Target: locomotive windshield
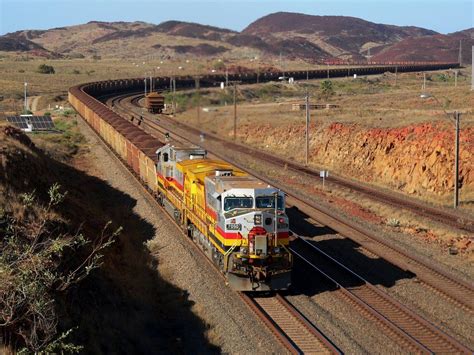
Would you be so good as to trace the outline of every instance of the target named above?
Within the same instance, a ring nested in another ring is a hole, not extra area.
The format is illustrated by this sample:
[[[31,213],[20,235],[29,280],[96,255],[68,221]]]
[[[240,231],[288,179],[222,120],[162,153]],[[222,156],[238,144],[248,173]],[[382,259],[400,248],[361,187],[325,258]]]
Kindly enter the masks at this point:
[[[275,197],[273,196],[258,196],[260,197],[256,197],[256,208],[275,208]],[[278,199],[278,207],[279,211],[284,209],[282,196],[278,196],[277,201]]]
[[[227,211],[238,208],[253,208],[253,198],[251,197],[226,197],[224,200],[224,210]]]

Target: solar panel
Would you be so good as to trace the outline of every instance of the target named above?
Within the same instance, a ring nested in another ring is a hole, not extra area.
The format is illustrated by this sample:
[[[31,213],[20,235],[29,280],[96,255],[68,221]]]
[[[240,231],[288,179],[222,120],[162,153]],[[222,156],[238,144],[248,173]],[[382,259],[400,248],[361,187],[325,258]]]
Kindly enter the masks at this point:
[[[25,129],[28,128],[27,122],[25,117],[13,116],[9,116],[11,117],[7,117],[7,121],[17,127],[21,129]]]
[[[33,126],[33,130],[44,130],[42,131],[49,130],[53,130],[55,127],[53,122],[50,116],[34,116],[30,118],[31,123]]]

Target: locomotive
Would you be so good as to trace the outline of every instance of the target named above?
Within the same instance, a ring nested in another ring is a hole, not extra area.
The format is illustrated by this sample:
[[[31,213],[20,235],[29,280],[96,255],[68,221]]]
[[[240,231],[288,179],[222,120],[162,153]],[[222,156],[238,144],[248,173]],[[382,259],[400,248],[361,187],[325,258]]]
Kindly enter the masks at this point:
[[[289,241],[289,222],[285,210],[285,196],[281,191],[260,181],[226,162],[207,158],[206,151],[198,147],[181,147],[167,144],[157,150],[157,168],[158,200],[175,220],[184,227],[189,237],[201,247],[207,257],[224,273],[231,288],[241,291],[263,291],[287,289],[291,283],[291,255],[287,248]]]

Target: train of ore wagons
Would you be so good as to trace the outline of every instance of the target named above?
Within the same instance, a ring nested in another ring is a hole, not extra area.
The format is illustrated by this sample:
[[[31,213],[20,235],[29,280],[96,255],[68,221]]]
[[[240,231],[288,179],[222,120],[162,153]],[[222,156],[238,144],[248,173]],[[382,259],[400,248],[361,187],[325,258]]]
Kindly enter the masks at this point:
[[[135,78],[91,83],[73,87],[69,91],[69,102],[154,195],[166,210],[225,275],[232,288],[243,291],[287,290],[291,283],[292,256],[288,250],[289,238],[289,224],[285,209],[285,195],[273,187],[267,185],[237,168],[223,161],[209,159],[203,149],[190,145],[177,145],[170,142],[161,142],[112,111],[93,96],[143,90],[144,78]],[[309,70],[283,73],[271,72],[224,75],[210,75],[199,78],[201,87],[213,87],[227,80],[250,84],[278,80],[287,76],[300,80],[358,75],[381,74],[388,72],[414,72],[424,70],[436,70],[460,67],[458,63],[427,62],[380,63],[371,66]],[[192,89],[195,85],[195,77],[178,77],[179,87]],[[165,87],[171,78],[150,78],[149,87]]]
[[[203,251],[206,256],[224,273],[229,284],[233,289],[241,291],[263,291],[287,289],[291,283],[292,257],[288,249],[289,239],[289,222],[285,210],[285,198],[284,193],[224,161],[208,158],[205,149],[189,144],[178,144],[171,141],[163,143],[120,116],[84,91],[87,85],[73,87],[69,91],[69,101],[76,110],[153,194],[164,208]]]

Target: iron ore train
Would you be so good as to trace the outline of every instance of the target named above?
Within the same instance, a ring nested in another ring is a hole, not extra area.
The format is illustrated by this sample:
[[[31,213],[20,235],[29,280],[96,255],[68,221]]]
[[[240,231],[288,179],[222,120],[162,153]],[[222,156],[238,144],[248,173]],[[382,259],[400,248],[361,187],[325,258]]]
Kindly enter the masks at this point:
[[[103,104],[84,92],[84,86],[70,88],[69,101],[76,110],[156,197],[158,201],[183,229],[192,240],[201,247],[205,254],[225,275],[232,289],[243,291],[264,291],[288,289],[291,283],[292,256],[287,248],[289,241],[289,222],[285,210],[285,196],[281,191],[260,181],[226,162],[208,158],[206,151],[199,147],[191,145],[179,145],[172,142],[162,143],[112,111]]]
[[[287,248],[289,241],[289,224],[285,209],[285,195],[275,188],[267,185],[237,168],[223,161],[209,159],[203,149],[190,145],[180,146],[176,144],[161,142],[111,110],[97,99],[125,92],[138,92],[143,90],[144,78],[134,78],[90,83],[73,87],[69,91],[69,101],[76,110],[135,174],[183,229],[203,250],[206,255],[226,276],[232,288],[243,291],[262,291],[287,289],[291,283],[292,258]],[[379,74],[386,72],[407,72],[445,69],[459,67],[459,63],[410,63],[406,62],[384,65],[302,71],[249,73],[228,75],[218,74],[200,77],[200,87],[215,87],[227,80],[249,84],[276,80],[281,77],[292,77],[296,80],[345,76]],[[196,79],[189,75],[177,78],[161,77],[150,78],[150,86],[160,90],[168,89],[173,78],[177,89],[194,87]]]

